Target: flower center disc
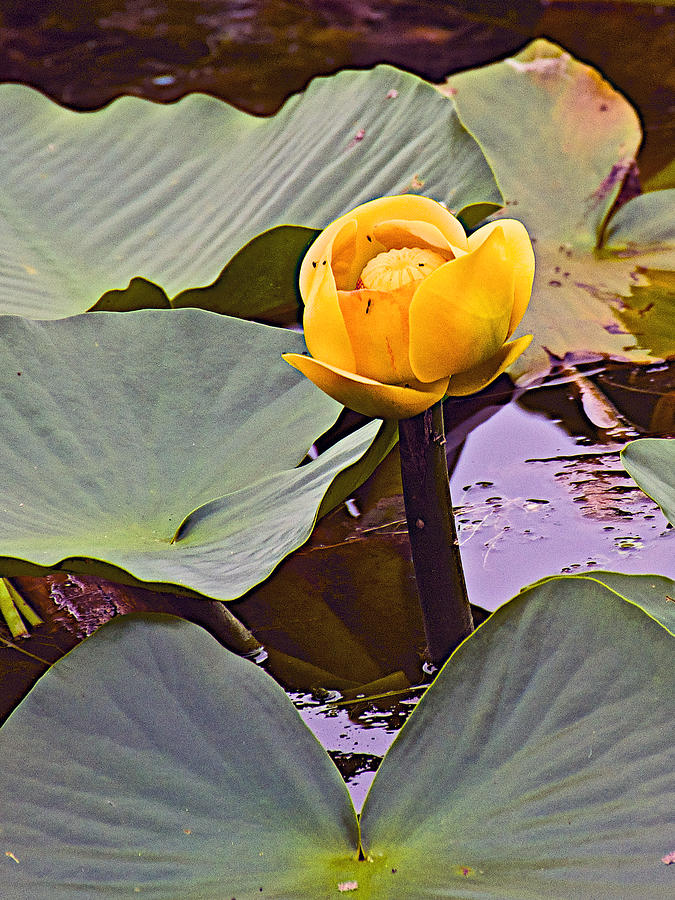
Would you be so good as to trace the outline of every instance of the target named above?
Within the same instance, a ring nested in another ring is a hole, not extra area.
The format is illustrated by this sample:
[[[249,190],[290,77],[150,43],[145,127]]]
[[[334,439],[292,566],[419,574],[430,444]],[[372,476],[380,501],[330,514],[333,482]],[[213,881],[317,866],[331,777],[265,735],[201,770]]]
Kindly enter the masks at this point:
[[[429,249],[403,248],[390,250],[379,254],[369,261],[361,272],[357,287],[366,289],[387,291],[394,290],[413,281],[422,280],[447,261],[439,254]]]

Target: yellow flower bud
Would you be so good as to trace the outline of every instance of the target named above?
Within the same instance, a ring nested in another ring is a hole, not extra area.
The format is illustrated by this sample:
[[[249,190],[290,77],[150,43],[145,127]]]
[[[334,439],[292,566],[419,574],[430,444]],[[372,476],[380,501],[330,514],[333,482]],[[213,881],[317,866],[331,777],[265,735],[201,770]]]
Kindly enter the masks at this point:
[[[304,321],[305,338],[310,355],[284,354],[285,359],[331,396],[354,410],[374,417],[405,418],[420,413],[447,394],[462,395],[481,390],[502,373],[530,343],[531,335],[509,341],[528,304],[534,275],[534,253],[523,223],[510,219],[495,220],[467,237],[459,221],[440,204],[416,194],[381,198],[362,205],[329,225],[310,247],[300,267],[300,291],[305,304]]]

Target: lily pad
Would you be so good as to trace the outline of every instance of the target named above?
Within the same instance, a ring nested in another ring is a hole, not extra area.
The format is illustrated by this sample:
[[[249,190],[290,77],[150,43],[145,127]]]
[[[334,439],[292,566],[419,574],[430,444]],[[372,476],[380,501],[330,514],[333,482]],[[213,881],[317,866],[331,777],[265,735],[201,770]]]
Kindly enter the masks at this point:
[[[629,442],[621,452],[621,458],[625,468],[642,490],[660,506],[671,525],[675,526],[675,440],[650,438],[645,438]]]
[[[310,446],[335,420],[341,407],[294,372],[281,360],[281,351],[305,346],[299,334],[197,310],[94,313],[65,320],[37,322],[19,317],[4,317],[0,331],[0,412],[6,437],[0,450],[3,479],[0,488],[0,570],[5,574],[37,574],[37,567],[54,567],[125,581],[129,577],[154,585],[170,585],[220,599],[234,599],[265,578],[283,557],[307,540],[323,498],[336,476],[363,456],[378,432],[378,422],[350,434],[314,461],[298,467]],[[370,454],[361,473],[345,472],[346,490],[368,475],[391,441],[387,432],[380,453]]]
[[[660,861],[673,794],[666,781],[673,684],[671,635],[618,593],[591,579],[557,577],[525,591],[490,617],[451,658],[386,755],[363,808],[361,825],[365,847],[374,857],[382,854],[397,870],[400,897],[430,898],[448,896],[451,886],[457,896],[520,900],[581,897],[622,898],[636,894],[658,897],[672,878]],[[617,576],[626,593],[638,598],[646,577]]]
[[[192,94],[169,106],[126,96],[93,113],[67,111],[31,88],[8,83],[0,88],[0,127],[2,191],[0,211],[0,311],[37,318],[59,318],[90,309],[104,292],[125,289],[133,277],[160,287],[170,299],[186,289],[212,284],[228,260],[248,241],[273,226],[292,223],[319,228],[355,206],[375,196],[412,190],[441,200],[457,210],[477,204],[499,204],[502,199],[480,147],[460,122],[453,105],[428,83],[387,65],[368,71],[347,71],[312,81],[304,92],[290,99],[276,115],[266,120],[241,112],[212,97]]]
[[[656,191],[637,196],[612,212],[624,182],[631,173],[642,136],[638,116],[627,100],[611,87],[598,72],[550,42],[537,39],[514,58],[452,76],[443,90],[453,96],[463,121],[482,144],[507,202],[502,214],[522,219],[534,240],[537,266],[532,300],[520,328],[535,335],[533,343],[511,368],[512,374],[526,384],[549,372],[551,354],[562,359],[569,354],[574,361],[596,359],[603,356],[643,363],[675,353],[672,327],[668,340],[663,340],[662,298],[648,296],[638,323],[621,314],[633,287],[650,285],[647,269],[670,269],[675,262],[675,191]]]
[[[348,792],[331,760],[302,722],[281,688],[260,669],[225,650],[200,627],[162,614],[130,615],[114,620],[57,663],[0,730],[0,752],[4,760],[26,741],[20,783],[3,780],[2,815],[2,865],[3,894],[7,898],[72,898],[77,895],[134,896],[135,891],[152,898],[244,898],[269,896],[272,884],[290,896],[324,896],[339,879],[329,877],[335,859],[354,857],[359,831]],[[58,719],[47,725],[39,694],[43,691]],[[33,803],[41,809],[30,817]]]
[[[495,613],[455,651],[404,726],[377,773],[361,816],[361,840],[366,859],[358,860],[359,827],[349,796],[334,766],[278,686],[263,671],[223,649],[196,625],[160,615],[118,617],[50,669],[0,729],[0,778],[7,788],[0,802],[3,892],[9,900],[69,899],[78,895],[208,898],[299,897],[315,900],[350,890],[373,900],[459,896],[494,900],[586,897],[621,900],[628,896],[667,896],[672,873],[662,862],[673,800],[668,784],[673,681],[671,635],[638,606],[593,579],[559,577],[528,589]],[[642,578],[616,575],[626,592],[639,599]]]

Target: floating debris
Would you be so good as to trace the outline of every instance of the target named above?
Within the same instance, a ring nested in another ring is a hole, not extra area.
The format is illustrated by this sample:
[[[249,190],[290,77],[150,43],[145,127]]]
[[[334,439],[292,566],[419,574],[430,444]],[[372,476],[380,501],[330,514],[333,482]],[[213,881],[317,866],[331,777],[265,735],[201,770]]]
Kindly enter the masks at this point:
[[[354,136],[348,145],[346,149],[350,149],[363,140],[366,134],[365,129],[359,129]]]

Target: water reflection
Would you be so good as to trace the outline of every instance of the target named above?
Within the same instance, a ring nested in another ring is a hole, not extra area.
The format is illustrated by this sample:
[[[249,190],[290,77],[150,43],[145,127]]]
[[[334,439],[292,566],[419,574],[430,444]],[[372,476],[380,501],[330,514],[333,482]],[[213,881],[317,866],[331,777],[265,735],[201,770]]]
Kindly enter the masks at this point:
[[[355,719],[348,709],[328,706],[317,701],[312,695],[294,694],[290,695],[305,722],[319,738],[340,771],[348,786],[357,812],[361,809],[365,796],[383,756],[419,700],[422,691],[418,691],[400,699],[386,709],[368,709]]]
[[[453,471],[451,483],[458,516],[459,532],[469,592],[474,601],[492,610],[518,591],[524,585],[549,574],[575,572],[598,567],[629,573],[657,572],[675,575],[675,533],[658,507],[636,487],[621,465],[618,453],[625,441],[616,442],[577,416],[568,425],[527,409],[533,405],[536,393],[502,409],[469,436]]]

